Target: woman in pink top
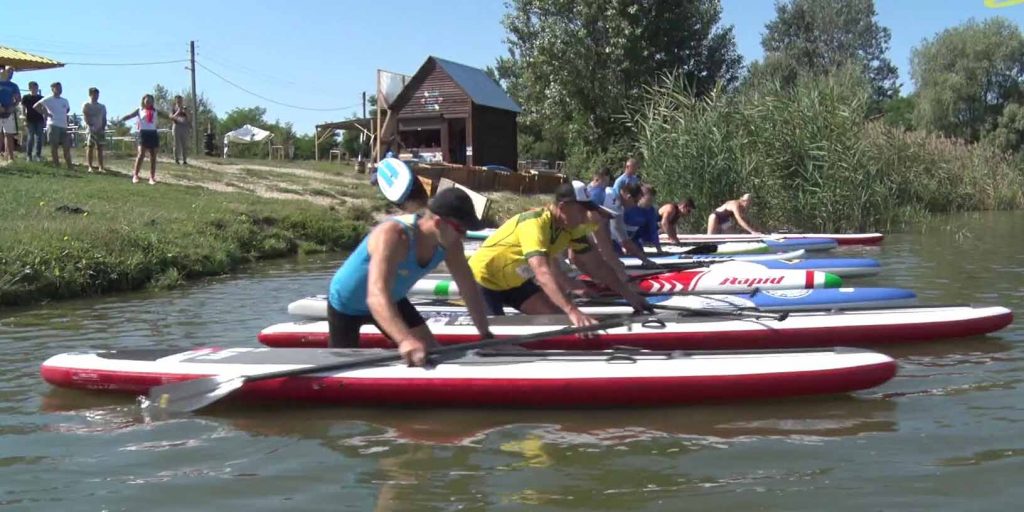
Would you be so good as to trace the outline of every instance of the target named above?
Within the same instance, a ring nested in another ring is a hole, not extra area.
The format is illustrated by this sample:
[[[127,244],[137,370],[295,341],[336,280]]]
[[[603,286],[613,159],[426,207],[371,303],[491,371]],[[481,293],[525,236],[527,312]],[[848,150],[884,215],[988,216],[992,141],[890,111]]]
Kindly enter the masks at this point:
[[[159,145],[159,138],[157,128],[157,118],[171,119],[168,115],[157,110],[154,105],[154,98],[152,94],[147,94],[142,97],[140,107],[129,114],[122,117],[120,121],[126,121],[132,118],[137,118],[138,138],[138,151],[133,170],[132,183],[138,183],[140,167],[147,151],[150,158],[150,175],[149,184],[156,184],[156,151]]]

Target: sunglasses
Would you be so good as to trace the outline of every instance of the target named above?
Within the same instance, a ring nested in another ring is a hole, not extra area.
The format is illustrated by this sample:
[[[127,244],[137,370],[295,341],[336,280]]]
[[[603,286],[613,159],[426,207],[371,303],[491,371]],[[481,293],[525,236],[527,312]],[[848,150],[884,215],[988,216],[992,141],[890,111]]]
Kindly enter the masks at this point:
[[[460,235],[464,235],[467,233],[467,229],[461,224],[457,222],[446,217],[440,217],[443,222],[444,222]]]

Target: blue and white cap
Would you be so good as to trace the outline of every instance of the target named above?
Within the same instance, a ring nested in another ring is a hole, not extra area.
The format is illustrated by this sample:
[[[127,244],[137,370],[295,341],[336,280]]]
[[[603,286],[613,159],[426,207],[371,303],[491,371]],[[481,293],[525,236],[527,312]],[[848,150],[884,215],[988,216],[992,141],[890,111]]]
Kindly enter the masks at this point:
[[[613,217],[618,215],[620,212],[606,206],[596,204],[592,199],[585,184],[581,181],[577,180],[559,185],[556,189],[555,194],[555,200],[559,202],[569,201],[583,204],[588,210],[595,211],[599,211]]]

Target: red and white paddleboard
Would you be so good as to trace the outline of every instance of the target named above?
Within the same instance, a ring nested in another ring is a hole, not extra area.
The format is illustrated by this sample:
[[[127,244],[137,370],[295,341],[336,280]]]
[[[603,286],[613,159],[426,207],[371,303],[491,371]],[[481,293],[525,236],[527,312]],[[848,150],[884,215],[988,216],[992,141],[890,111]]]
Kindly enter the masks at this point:
[[[784,290],[840,288],[843,280],[837,276],[825,272],[805,270],[771,270],[756,265],[728,266],[723,265],[699,269],[684,270],[648,276],[635,280],[641,292],[648,294],[705,293],[721,294],[738,293],[748,293],[752,290]]]
[[[668,405],[708,401],[760,399],[802,395],[843,393],[874,387],[893,378],[898,364],[886,355],[858,349],[839,348],[818,350],[691,353],[623,350],[602,352],[473,351],[463,357],[445,360],[430,368],[415,368],[397,363],[341,372],[334,371],[246,383],[231,399],[291,403],[300,401],[348,405],[470,407],[622,407]],[[206,348],[187,351],[160,349],[69,353],[52,356],[40,366],[43,379],[55,386],[99,391],[142,394],[157,385],[215,375],[242,376],[337,362],[370,356],[366,350],[325,350],[236,348],[226,349]]]
[[[677,237],[681,243],[692,244],[732,241],[736,242],[759,241],[767,239],[777,240],[811,238],[828,238],[833,239],[840,245],[866,245],[882,243],[884,235],[880,233],[828,234],[815,233],[774,233],[761,235],[743,234],[720,234],[716,235],[696,234],[681,235]],[[660,240],[664,243],[668,241],[667,235],[662,234]]]
[[[630,326],[613,329],[587,339],[570,336],[549,339],[527,346],[534,349],[600,350],[621,346],[658,350],[767,349],[833,346],[869,346],[981,335],[1001,329],[1012,321],[1012,311],[1003,307],[937,306],[830,311],[794,311],[784,320],[741,318],[724,314],[717,316],[668,313],[650,317],[640,317]],[[303,321],[277,324],[263,329],[257,337],[260,342],[271,347],[326,347],[329,334],[327,321]],[[527,316],[491,317],[490,330],[498,337],[520,336],[567,326],[567,318],[561,315]],[[478,341],[477,329],[468,315],[430,317],[427,322],[436,339],[444,344]],[[366,347],[388,347],[392,344],[374,325],[364,325],[360,332],[360,344]]]
[[[635,281],[643,293],[654,294],[698,293],[726,294],[731,293],[748,293],[755,289],[762,290],[782,290],[836,288],[842,286],[842,279],[835,275],[818,271],[781,269],[777,270],[755,265],[722,265],[709,267],[668,272],[643,277]],[[442,278],[426,278],[416,281],[408,296],[446,298],[461,296],[455,280]]]

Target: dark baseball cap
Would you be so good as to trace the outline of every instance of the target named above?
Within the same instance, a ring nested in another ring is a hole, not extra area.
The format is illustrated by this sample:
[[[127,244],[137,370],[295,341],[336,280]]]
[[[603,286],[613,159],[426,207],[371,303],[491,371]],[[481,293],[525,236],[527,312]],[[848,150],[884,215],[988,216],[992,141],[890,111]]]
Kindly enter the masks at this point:
[[[484,225],[481,219],[477,216],[473,202],[469,195],[461,189],[456,187],[451,187],[438,192],[428,203],[428,210],[436,215],[454,220],[468,230],[478,230],[483,229]]]
[[[574,180],[573,181],[561,184],[556,188],[554,196],[556,202],[575,202],[579,203],[589,210],[594,211],[599,211],[613,217],[619,214],[619,212],[604,205],[599,205],[593,202],[586,185],[582,181]]]

